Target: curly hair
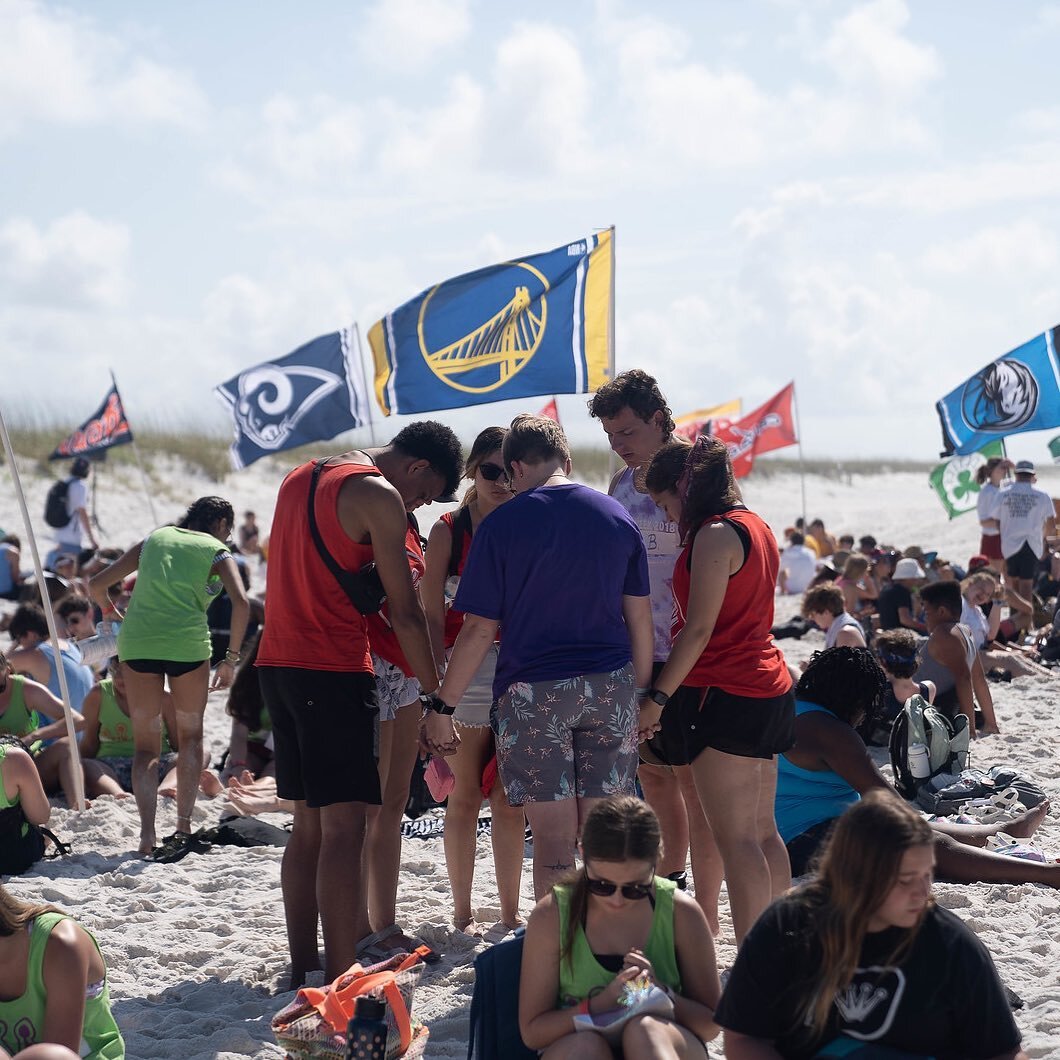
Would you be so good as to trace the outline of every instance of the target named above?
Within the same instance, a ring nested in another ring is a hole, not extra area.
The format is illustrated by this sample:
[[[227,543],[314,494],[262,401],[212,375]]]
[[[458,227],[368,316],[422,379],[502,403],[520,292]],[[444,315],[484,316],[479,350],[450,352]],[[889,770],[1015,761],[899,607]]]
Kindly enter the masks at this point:
[[[412,423],[403,428],[391,441],[391,445],[405,455],[415,459],[427,461],[430,467],[444,479],[445,485],[442,496],[448,497],[456,492],[462,475],[464,462],[459,440],[450,428],[437,421],[425,420]]]
[[[872,724],[881,713],[886,695],[890,687],[885,674],[868,648],[837,646],[813,654],[795,689],[796,697],[823,707],[853,727],[865,724]]]
[[[874,638],[873,647],[879,660],[888,673],[898,678],[911,678],[918,667],[917,637],[912,630],[905,628],[878,631]]]
[[[185,514],[177,524],[179,528],[195,531],[208,533],[217,521],[226,520],[230,526],[234,526],[234,511],[232,505],[226,499],[216,496],[206,496],[198,499],[190,505]]]
[[[640,369],[632,369],[620,374],[599,389],[588,403],[589,414],[595,418],[613,418],[624,408],[629,407],[643,422],[648,422],[656,412],[661,411],[663,415],[662,427],[665,441],[669,441],[676,427],[671,410],[660,390],[655,378]]]
[[[648,491],[654,495],[673,491],[682,498],[682,513],[679,530],[683,539],[708,518],[729,510],[743,501],[736,482],[727,448],[721,440],[702,435],[693,447],[681,442],[670,442],[656,453],[648,468],[645,481]]]
[[[824,612],[837,616],[843,613],[845,609],[845,603],[842,591],[834,582],[829,580],[813,586],[805,592],[801,605],[801,614],[808,619],[811,613]]]

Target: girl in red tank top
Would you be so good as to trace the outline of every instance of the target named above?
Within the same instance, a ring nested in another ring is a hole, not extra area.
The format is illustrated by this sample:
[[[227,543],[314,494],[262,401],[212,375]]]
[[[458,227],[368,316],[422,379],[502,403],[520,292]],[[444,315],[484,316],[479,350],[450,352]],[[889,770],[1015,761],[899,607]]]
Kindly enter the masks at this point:
[[[689,767],[723,860],[736,938],[739,943],[767,904],[790,885],[790,866],[772,814],[777,770],[774,756],[793,744],[794,718],[792,679],[771,634],[779,554],[773,534],[762,519],[744,507],[725,444],[706,436],[693,447],[671,442],[655,455],[645,478],[654,501],[678,524],[685,546],[674,567],[674,639],[670,656],[641,706],[641,738],[659,731],[662,709],[677,716],[681,745],[675,767]]]

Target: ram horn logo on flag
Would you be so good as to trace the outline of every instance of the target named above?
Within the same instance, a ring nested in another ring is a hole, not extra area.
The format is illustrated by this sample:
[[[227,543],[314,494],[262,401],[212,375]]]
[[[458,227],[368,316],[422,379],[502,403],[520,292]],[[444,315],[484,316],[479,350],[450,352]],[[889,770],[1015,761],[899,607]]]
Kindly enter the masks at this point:
[[[133,442],[133,436],[126,417],[116,383],[108,392],[97,411],[57,446],[50,456],[49,460],[65,459],[96,454],[105,454],[106,449]]]
[[[736,478],[746,476],[752,469],[755,455],[797,443],[792,406],[795,385],[791,383],[767,402],[737,422],[716,419],[712,425],[712,434],[727,445]]]
[[[986,442],[1010,435],[1060,426],[1060,364],[1057,357],[1056,345],[1060,329],[1059,325],[996,359],[937,402],[936,407],[942,427],[944,448],[941,455],[968,454],[980,449]]]
[[[740,418],[742,410],[742,399],[735,399],[706,409],[697,410],[676,418],[674,435],[694,443],[703,432],[708,432],[712,420],[731,420]]]
[[[376,398],[385,415],[420,413],[516,398],[595,391],[609,379],[612,354],[613,229],[609,229],[552,250],[481,269],[438,283],[387,315],[369,330],[368,337],[374,360]]]
[[[263,456],[308,443],[332,438],[369,422],[369,405],[361,377],[353,362],[348,331],[344,330],[317,338],[283,357],[251,367],[215,388],[215,392],[232,413],[236,439],[230,451],[233,467],[237,469],[247,466]]]

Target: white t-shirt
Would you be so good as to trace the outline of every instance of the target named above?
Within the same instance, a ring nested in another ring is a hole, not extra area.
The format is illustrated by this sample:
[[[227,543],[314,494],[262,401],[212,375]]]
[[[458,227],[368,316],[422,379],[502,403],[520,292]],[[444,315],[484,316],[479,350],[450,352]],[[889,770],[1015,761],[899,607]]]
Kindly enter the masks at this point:
[[[992,514],[1001,488],[988,481],[982,485],[977,502],[977,516],[980,521],[997,517]],[[999,532],[997,528],[981,527],[982,536],[997,536]]]
[[[1001,543],[1002,554],[1007,558],[1015,555],[1026,542],[1037,557],[1041,556],[1044,549],[1044,521],[1054,516],[1054,507],[1051,497],[1028,482],[1018,481],[1009,487],[997,493],[992,507],[991,516],[1000,520]]]
[[[88,497],[88,490],[87,483],[82,479],[73,476],[69,481],[66,501],[67,511],[70,515],[70,520],[66,526],[56,531],[55,540],[61,544],[72,545],[80,549],[83,539],[81,522],[77,513],[82,507],[87,509]]]
[[[787,594],[800,594],[807,589],[816,572],[817,558],[811,549],[803,545],[791,545],[784,549],[780,555],[779,569],[787,572],[786,590]]]
[[[978,650],[984,647],[989,630],[988,618],[979,607],[970,604],[967,599],[963,599],[960,623],[968,628],[972,636],[972,640]]]

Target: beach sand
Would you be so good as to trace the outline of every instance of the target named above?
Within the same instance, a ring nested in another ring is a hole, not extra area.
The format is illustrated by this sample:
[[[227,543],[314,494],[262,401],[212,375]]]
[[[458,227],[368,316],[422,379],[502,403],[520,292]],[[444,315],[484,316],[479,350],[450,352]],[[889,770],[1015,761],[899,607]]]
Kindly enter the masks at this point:
[[[78,916],[96,935],[108,962],[114,1010],[132,1058],[282,1057],[273,1040],[269,1020],[293,995],[279,992],[286,966],[284,924],[279,884],[280,850],[224,848],[171,865],[154,865],[135,856],[139,825],[133,800],[100,799],[82,814],[56,807],[50,826],[74,848],[71,857],[45,863],[8,885],[21,898],[53,902]],[[1016,1017],[1031,1057],[1060,1056],[1060,894],[1037,885],[936,885],[937,899],[972,926],[994,957],[1003,980],[1027,1002]],[[469,1005],[473,987],[472,959],[485,943],[451,930],[449,893],[441,838],[405,841],[398,906],[401,923],[445,956],[428,970],[416,995],[416,1014],[431,1027],[427,1057],[454,1058],[466,1056]],[[970,514],[949,523],[921,473],[884,473],[845,480],[810,477],[806,484],[810,517],[821,516],[832,532],[870,533],[901,548],[918,543],[962,564],[978,550],[978,527]],[[1060,811],[1060,681],[1029,679],[992,686],[1003,732],[973,745],[975,765],[1014,764],[1037,778]],[[173,519],[192,498],[211,492],[230,497],[238,513],[253,507],[266,530],[280,475],[272,468],[250,468],[220,486],[173,465],[152,477],[167,484],[156,500],[160,518]],[[152,527],[134,470],[104,471],[97,504],[105,542],[126,546]],[[800,481],[794,474],[747,480],[746,499],[779,532],[801,512]],[[488,836],[479,839],[474,901],[483,920],[496,919],[498,905]],[[223,695],[213,694],[206,712],[206,743],[216,760],[227,744],[228,727]],[[41,513],[49,479],[24,472],[29,508],[47,550]],[[718,959],[722,967],[731,965],[736,951],[723,891]],[[26,538],[12,492],[5,484],[0,501],[0,525]],[[815,632],[798,641],[781,641],[785,654],[796,663],[823,645],[823,636]],[[1060,856],[1060,831],[1054,811],[1035,839],[1051,857]],[[215,824],[222,813],[222,801],[199,797],[195,826]],[[167,835],[175,826],[173,803],[162,802],[158,834]],[[529,859],[523,881],[524,915],[532,907]],[[778,620],[796,612],[797,599],[778,599]],[[1043,487],[1060,494],[1060,476],[1045,468]],[[421,527],[426,533],[439,510],[421,511]]]

